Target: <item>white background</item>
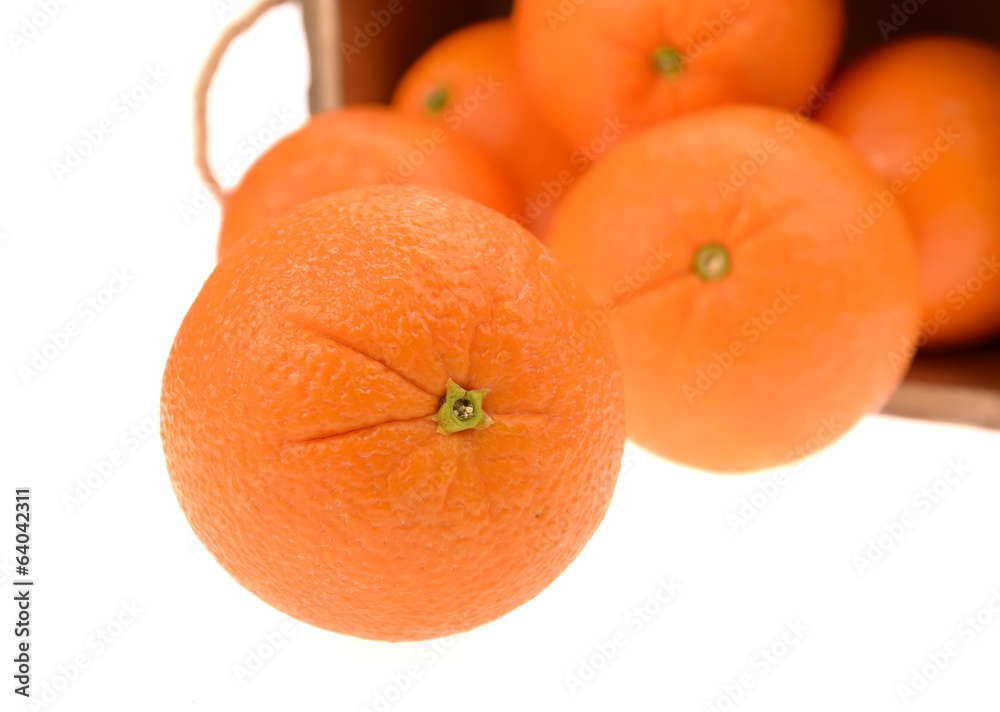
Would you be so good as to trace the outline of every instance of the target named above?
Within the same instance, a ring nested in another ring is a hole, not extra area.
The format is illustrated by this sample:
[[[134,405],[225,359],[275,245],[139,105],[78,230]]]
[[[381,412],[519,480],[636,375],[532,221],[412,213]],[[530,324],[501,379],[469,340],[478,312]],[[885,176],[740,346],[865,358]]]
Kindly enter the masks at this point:
[[[243,1],[68,1],[24,44],[11,41],[42,5],[28,0],[3,0],[0,57],[0,382],[2,470],[0,533],[3,709],[90,710],[514,710],[731,710],[1000,710],[1000,516],[1000,433],[871,417],[822,454],[788,472],[726,478],[679,469],[630,447],[607,520],[579,559],[538,598],[493,624],[435,644],[386,644],[353,639],[301,625],[269,608],[233,582],[193,537],[173,497],[155,430],[160,375],[175,331],[212,265],[220,211],[205,199],[191,161],[191,87],[210,44]],[[305,118],[306,57],[297,9],[284,6],[233,47],[219,73],[211,103],[212,163],[244,170],[274,125],[286,132]],[[13,488],[32,487],[33,707],[13,693]],[[951,641],[959,653],[905,706],[896,688]],[[856,559],[907,511],[915,521],[874,565],[859,573]],[[53,165],[106,118],[113,128],[71,173],[58,175]],[[127,113],[118,97],[140,86],[149,69],[167,76]],[[52,338],[66,345],[33,376],[22,369]],[[86,300],[101,297],[117,269],[129,283],[97,312]],[[734,531],[732,517],[753,494],[762,491],[751,517]],[[807,629],[789,648],[779,641],[790,623]],[[961,465],[966,474],[943,481],[951,465]],[[933,505],[919,493],[938,482]],[[661,581],[681,589],[667,602],[665,593]],[[70,321],[79,326],[75,336],[60,338]],[[766,663],[760,651],[774,646],[774,663]],[[962,623],[979,614],[978,632]]]

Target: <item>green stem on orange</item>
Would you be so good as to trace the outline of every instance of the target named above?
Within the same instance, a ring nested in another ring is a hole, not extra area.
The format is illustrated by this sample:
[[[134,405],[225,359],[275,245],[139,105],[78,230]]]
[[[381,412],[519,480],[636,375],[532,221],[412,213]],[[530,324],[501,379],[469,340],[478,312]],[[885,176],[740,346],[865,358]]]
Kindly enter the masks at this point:
[[[450,98],[450,93],[446,87],[441,86],[434,89],[428,94],[425,100],[425,107],[430,114],[434,116],[438,116],[442,113]]]
[[[710,242],[700,247],[694,256],[693,267],[696,274],[704,280],[710,282],[722,279],[730,272],[731,266],[730,255],[724,246]]]
[[[483,429],[489,426],[494,421],[483,411],[482,402],[485,396],[489,393],[491,389],[465,390],[449,378],[446,387],[446,392],[435,418],[438,424],[437,432],[444,434],[450,434],[469,429]]]
[[[652,57],[653,66],[660,75],[673,78],[679,76],[682,71],[684,62],[683,56],[673,48],[667,45],[663,45],[654,50]]]

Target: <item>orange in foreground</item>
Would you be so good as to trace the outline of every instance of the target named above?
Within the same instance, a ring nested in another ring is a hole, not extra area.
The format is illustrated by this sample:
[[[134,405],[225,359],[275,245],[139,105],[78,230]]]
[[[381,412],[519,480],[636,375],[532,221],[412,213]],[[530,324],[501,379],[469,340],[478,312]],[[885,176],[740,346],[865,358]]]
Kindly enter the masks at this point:
[[[920,264],[920,285],[923,308],[922,337],[932,346],[956,345],[978,341],[1000,332],[1000,50],[968,39],[937,37],[902,41],[890,45],[852,66],[834,87],[831,99],[818,118],[848,140],[889,187],[852,219],[847,229],[855,233],[879,214],[884,204],[898,201],[916,234]]]
[[[414,640],[449,635],[492,621],[540,593],[577,556],[604,516],[619,470],[625,435],[621,380],[609,333],[583,329],[592,301],[564,267],[518,224],[461,196],[406,186],[373,186],[314,200],[253,232],[211,274],[179,329],[164,372],[161,419],[167,466],[178,501],[198,537],[234,578],[264,601],[298,619],[333,631],[378,640]]]
[[[550,186],[558,186],[557,200],[563,192],[559,178],[560,172],[572,176],[569,148],[541,117],[528,98],[515,67],[512,31],[508,19],[497,19],[463,28],[435,44],[414,63],[399,83],[392,104],[407,115],[433,120],[450,132],[466,136],[491,156],[514,180],[520,191],[521,203],[516,213],[518,220],[540,237],[544,235],[554,207]]]
[[[463,137],[449,135],[432,123],[406,116],[382,106],[354,105],[311,117],[306,125],[277,142],[252,165],[238,186],[225,200],[218,249],[219,259],[225,257],[250,230],[304,202],[333,192],[383,183],[405,183],[457,192],[509,216],[518,208],[517,193],[510,179],[479,149]]]
[[[548,236],[551,248],[585,283],[600,307],[590,314],[591,329],[609,321],[622,363],[629,437],[644,447],[680,463],[717,472],[741,472],[785,464],[827,444],[886,401],[905,373],[914,349],[918,310],[915,252],[911,233],[899,209],[892,207],[856,242],[845,237],[841,226],[884,187],[850,148],[827,130],[777,110],[745,106],[713,110],[667,122],[626,141],[581,179],[557,212]]]
[[[530,94],[548,120],[574,145],[598,138],[607,120],[620,120],[632,131],[682,113],[727,103],[750,102],[793,108],[823,95],[821,84],[837,58],[844,20],[841,0],[634,0],[624,3],[619,0],[515,0],[513,18],[519,65]]]

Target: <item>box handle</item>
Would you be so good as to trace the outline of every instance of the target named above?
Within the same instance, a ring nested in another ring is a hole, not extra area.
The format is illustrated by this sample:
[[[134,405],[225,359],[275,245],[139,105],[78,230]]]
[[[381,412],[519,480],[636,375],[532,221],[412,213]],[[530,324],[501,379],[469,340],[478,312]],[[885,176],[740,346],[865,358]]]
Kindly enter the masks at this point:
[[[194,109],[194,156],[196,168],[203,182],[221,205],[225,204],[227,194],[216,177],[209,162],[208,151],[207,100],[212,81],[222,58],[232,42],[245,31],[255,24],[258,19],[270,9],[287,0],[258,0],[247,12],[227,26],[212,47],[195,84],[193,105]]]

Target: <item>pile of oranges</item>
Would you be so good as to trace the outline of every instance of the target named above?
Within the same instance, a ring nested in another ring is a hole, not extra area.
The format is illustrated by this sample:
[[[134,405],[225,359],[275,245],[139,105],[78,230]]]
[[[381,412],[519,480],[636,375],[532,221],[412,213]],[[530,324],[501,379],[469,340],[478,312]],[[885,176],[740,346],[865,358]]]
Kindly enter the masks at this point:
[[[401,79],[390,106],[349,106],[315,117],[263,155],[224,202],[218,263],[179,331],[164,374],[162,425],[167,463],[179,502],[199,537],[236,579],[271,605],[324,628],[375,639],[400,640],[446,635],[491,621],[537,594],[571,562],[602,520],[613,489],[625,436],[663,458],[714,472],[749,472],[790,462],[822,433],[839,435],[882,406],[902,379],[917,348],[965,346],[1000,334],[1000,50],[964,38],[932,37],[891,42],[828,84],[845,25],[841,0],[586,0],[515,0],[513,16],[463,28],[429,49]]]

